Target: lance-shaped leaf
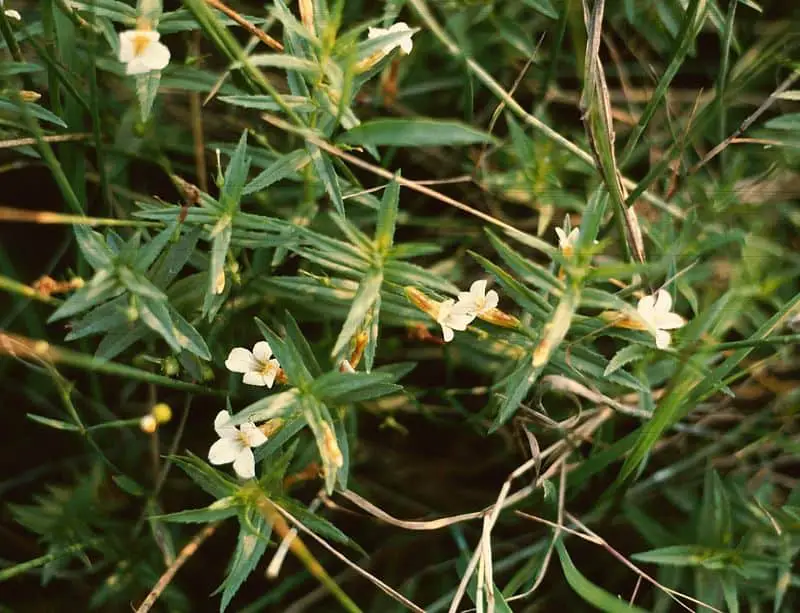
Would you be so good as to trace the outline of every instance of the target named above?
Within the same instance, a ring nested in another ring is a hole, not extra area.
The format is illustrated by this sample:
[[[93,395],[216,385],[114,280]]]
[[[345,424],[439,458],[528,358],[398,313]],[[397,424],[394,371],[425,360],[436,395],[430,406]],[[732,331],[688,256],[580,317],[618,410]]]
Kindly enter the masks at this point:
[[[331,355],[338,356],[343,352],[356,332],[362,328],[368,313],[379,298],[383,277],[382,269],[372,268],[365,275],[360,283],[349,312],[338,337]]]

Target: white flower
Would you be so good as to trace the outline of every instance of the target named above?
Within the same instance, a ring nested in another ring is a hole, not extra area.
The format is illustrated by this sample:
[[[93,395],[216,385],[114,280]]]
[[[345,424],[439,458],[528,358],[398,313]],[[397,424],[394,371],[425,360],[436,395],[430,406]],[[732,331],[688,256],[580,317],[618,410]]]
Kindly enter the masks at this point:
[[[21,16],[19,12],[10,8],[9,10],[4,10],[4,14],[7,18],[16,20],[21,22]],[[0,7],[4,7],[4,0],[0,0]]]
[[[151,30],[128,30],[120,33],[119,37],[120,41],[119,60],[126,64],[126,74],[130,75],[143,74],[155,70],[160,70],[167,66],[170,59],[170,50],[162,43],[158,42],[160,37],[159,33]]]
[[[486,292],[487,280],[479,280],[472,283],[468,292],[459,292],[458,305],[469,314],[475,317],[479,317],[496,308],[499,302],[499,297],[496,291],[492,290]]]
[[[255,459],[251,449],[266,443],[267,437],[251,422],[243,423],[239,428],[229,424],[231,417],[227,411],[223,410],[217,414],[214,423],[214,428],[220,438],[211,446],[208,456],[210,462],[215,465],[227,464],[232,462],[234,470],[240,478],[249,479],[255,477]]]
[[[574,248],[580,236],[580,229],[576,227],[571,230],[568,235],[562,228],[557,227],[555,230],[559,240],[559,247],[565,256],[570,257],[574,252]]]
[[[226,360],[225,365],[231,372],[244,373],[243,382],[250,385],[272,387],[280,369],[280,365],[277,359],[270,359],[272,355],[272,349],[266,341],[259,341],[254,346],[252,352],[246,348],[238,347],[231,350]]]
[[[468,312],[463,304],[457,303],[453,299],[449,299],[442,302],[438,305],[438,312],[436,318],[437,323],[441,325],[443,333],[443,338],[445,342],[450,342],[454,336],[453,330],[464,331],[476,316]]]
[[[660,349],[665,349],[670,346],[671,336],[667,330],[678,329],[686,323],[681,316],[671,311],[672,305],[672,299],[669,293],[662,289],[658,289],[655,294],[646,296],[639,300],[637,307],[638,314],[651,332],[655,335],[656,346]]]
[[[368,30],[368,39],[370,40],[382,36],[394,33],[405,32],[409,33],[404,37],[399,40],[384,45],[382,49],[383,54],[388,54],[395,48],[399,47],[403,55],[407,55],[411,52],[413,45],[412,39],[413,33],[412,29],[404,22],[397,22],[387,29],[383,28],[371,27]]]

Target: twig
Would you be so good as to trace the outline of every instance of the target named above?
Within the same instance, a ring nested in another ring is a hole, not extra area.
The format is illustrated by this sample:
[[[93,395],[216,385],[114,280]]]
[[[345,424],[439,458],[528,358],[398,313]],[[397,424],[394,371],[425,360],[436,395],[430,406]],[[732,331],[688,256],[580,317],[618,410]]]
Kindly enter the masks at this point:
[[[62,134],[42,136],[41,140],[45,142],[64,142],[85,140],[93,135],[90,133],[72,133],[70,134]],[[36,138],[19,138],[17,139],[11,139],[0,141],[0,149],[10,148],[24,146],[35,146],[38,142]]]
[[[207,525],[199,532],[195,535],[187,545],[182,548],[175,560],[162,575],[157,582],[141,605],[136,609],[136,613],[147,613],[184,563],[193,555],[206,539],[212,535],[220,524],[220,522],[216,522]]]
[[[246,30],[252,35],[256,37],[269,47],[279,52],[283,52],[284,48],[281,43],[267,34],[262,30],[242,17],[239,13],[229,7],[219,0],[206,0],[207,4],[219,10],[229,17]]]
[[[195,168],[196,179],[199,187],[203,192],[208,192],[207,168],[205,154],[203,122],[202,111],[202,101],[199,92],[189,92],[189,99]],[[189,54],[199,58],[200,52],[201,33],[199,30],[190,38],[189,49]]]
[[[313,134],[309,131],[292,125],[275,116],[263,113],[262,118],[267,122],[279,128],[303,137],[307,142],[311,143],[330,154],[383,178],[390,180],[396,179],[399,184],[466,212],[482,220],[516,234],[524,234],[521,230],[494,217],[438,192],[423,185],[419,182],[410,180],[400,176],[396,176],[389,171],[369,163],[344,151]]]

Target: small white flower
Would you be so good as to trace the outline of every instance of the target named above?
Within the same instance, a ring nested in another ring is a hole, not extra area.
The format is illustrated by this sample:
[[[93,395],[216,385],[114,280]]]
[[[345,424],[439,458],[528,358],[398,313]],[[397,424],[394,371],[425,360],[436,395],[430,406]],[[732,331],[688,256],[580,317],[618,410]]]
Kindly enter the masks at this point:
[[[255,459],[251,449],[266,443],[267,437],[251,422],[243,423],[239,428],[229,424],[231,417],[228,411],[222,410],[217,415],[214,422],[214,428],[220,438],[210,448],[208,456],[210,462],[216,466],[233,462],[233,469],[240,478],[249,479],[255,477]]]
[[[444,341],[449,342],[453,340],[454,334],[454,330],[464,331],[476,316],[468,312],[463,304],[457,303],[453,299],[449,299],[442,302],[438,305],[438,312],[436,318],[437,323],[442,327]]]
[[[412,50],[413,44],[412,40],[413,32],[411,28],[404,22],[397,22],[387,29],[383,28],[371,27],[368,30],[368,38],[369,40],[392,33],[408,32],[407,36],[395,42],[389,43],[382,48],[382,52],[386,54],[390,53],[393,49],[399,47],[403,55],[408,55]]]
[[[120,33],[119,38],[120,45],[119,54],[119,60],[126,64],[126,74],[130,75],[143,74],[155,70],[162,70],[170,61],[170,51],[163,43],[159,42],[160,33],[149,30],[128,30]]]
[[[242,347],[238,347],[231,350],[226,360],[225,365],[230,371],[244,374],[243,381],[246,384],[271,388],[280,369],[280,365],[277,359],[270,359],[272,355],[272,349],[266,341],[260,341],[255,344],[252,351]]]
[[[492,290],[486,292],[487,280],[479,280],[472,283],[468,292],[459,292],[458,305],[470,315],[474,317],[479,317],[496,308],[499,302],[499,297],[496,291]]]
[[[9,10],[4,10],[4,14],[7,18],[16,20],[21,22],[21,16],[19,12],[10,8]],[[0,8],[4,7],[4,0],[0,0]]]
[[[559,240],[559,247],[565,256],[570,257],[574,252],[575,246],[580,236],[580,229],[576,227],[571,230],[568,235],[562,228],[556,227],[555,230]]]
[[[667,330],[677,329],[686,324],[681,316],[671,311],[672,305],[672,299],[669,293],[662,289],[658,289],[655,294],[646,296],[639,300],[637,307],[637,311],[650,332],[654,334],[657,348],[662,349],[669,347],[671,340],[671,335]]]

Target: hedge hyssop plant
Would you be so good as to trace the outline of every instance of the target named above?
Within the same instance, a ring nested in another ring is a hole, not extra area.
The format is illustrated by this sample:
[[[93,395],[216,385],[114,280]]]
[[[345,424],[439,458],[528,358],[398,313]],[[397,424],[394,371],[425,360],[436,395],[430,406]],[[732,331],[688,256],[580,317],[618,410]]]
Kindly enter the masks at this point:
[[[796,333],[800,312],[797,206],[800,56],[788,8],[741,0],[666,2],[534,0],[344,2],[337,0],[229,4],[223,0],[185,0],[178,8],[155,1],[7,1],[0,13],[0,230],[0,288],[10,300],[0,312],[0,369],[4,392],[2,560],[0,582],[14,611],[34,589],[47,609],[167,611],[534,611],[796,611],[798,535]]]

